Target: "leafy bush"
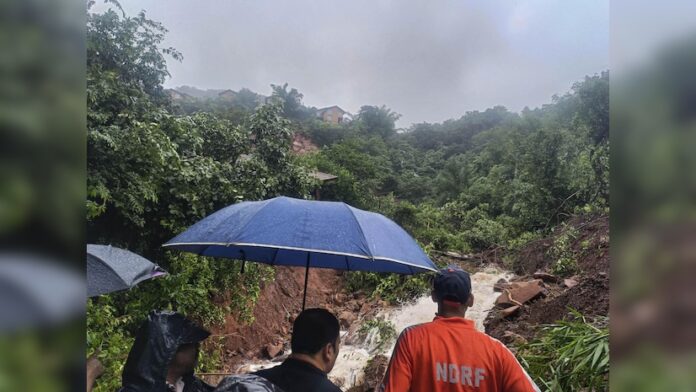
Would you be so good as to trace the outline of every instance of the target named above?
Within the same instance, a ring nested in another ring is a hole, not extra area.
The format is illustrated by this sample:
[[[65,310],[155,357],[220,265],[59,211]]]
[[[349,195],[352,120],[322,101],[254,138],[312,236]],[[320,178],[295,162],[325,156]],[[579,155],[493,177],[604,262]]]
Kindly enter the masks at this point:
[[[579,235],[577,229],[564,225],[561,227],[562,233],[556,237],[553,244],[548,252],[555,261],[552,266],[552,272],[557,275],[562,276],[569,276],[578,271],[578,267],[574,250],[573,252],[572,245]]]
[[[396,330],[394,324],[386,320],[376,318],[365,321],[361,326],[358,332],[363,339],[369,336],[372,331],[375,331],[377,340],[375,344],[372,348],[373,352],[378,352],[382,351],[392,343],[396,337]]]
[[[364,292],[371,298],[379,298],[391,304],[399,304],[413,300],[427,293],[431,289],[430,275],[424,274],[410,275],[410,276],[395,274],[384,274],[368,272],[352,272],[347,275],[346,282],[347,289],[350,291],[360,291]]]
[[[543,327],[540,337],[536,340],[520,347],[518,353],[522,363],[539,386],[543,385],[546,390],[555,392],[583,390],[588,391],[608,391],[609,359],[609,340],[608,319],[603,317],[590,322],[577,311],[571,310],[574,320],[570,321],[563,321]]]
[[[213,113],[178,114],[174,112],[162,85],[167,76],[166,55],[180,61],[181,57],[174,49],[159,47],[167,30],[160,24],[147,19],[144,12],[129,18],[114,1],[115,10],[87,14],[87,149],[87,242],[106,243],[130,249],[158,263],[169,272],[168,276],[149,281],[130,291],[89,299],[87,309],[87,354],[97,354],[106,366],[106,373],[96,387],[96,391],[116,390],[120,383],[120,375],[137,328],[151,310],[175,310],[207,327],[221,324],[230,313],[242,322],[253,322],[252,311],[263,282],[272,278],[273,269],[251,263],[242,276],[239,262],[212,259],[184,253],[161,251],[161,244],[212,212],[242,200],[256,200],[282,195],[302,197],[308,194],[312,183],[305,170],[290,153],[289,121],[282,117],[283,109],[280,105],[260,105],[241,126]],[[201,366],[210,370],[219,364],[219,342],[211,340],[204,344]]]

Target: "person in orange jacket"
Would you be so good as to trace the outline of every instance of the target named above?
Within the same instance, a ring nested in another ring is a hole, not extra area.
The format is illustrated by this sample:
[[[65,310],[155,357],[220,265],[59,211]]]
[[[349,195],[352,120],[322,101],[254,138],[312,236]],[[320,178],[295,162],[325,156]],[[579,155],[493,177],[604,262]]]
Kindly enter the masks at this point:
[[[512,354],[501,342],[481,332],[477,331],[473,321],[465,318],[466,310],[473,305],[474,298],[471,292],[471,282],[469,274],[456,266],[449,266],[437,273],[433,283],[432,297],[438,308],[436,316],[432,322],[412,326],[405,329],[398,339],[383,381],[378,390],[389,392],[403,392],[477,391],[488,392],[500,391],[513,392],[534,392],[540,390]]]

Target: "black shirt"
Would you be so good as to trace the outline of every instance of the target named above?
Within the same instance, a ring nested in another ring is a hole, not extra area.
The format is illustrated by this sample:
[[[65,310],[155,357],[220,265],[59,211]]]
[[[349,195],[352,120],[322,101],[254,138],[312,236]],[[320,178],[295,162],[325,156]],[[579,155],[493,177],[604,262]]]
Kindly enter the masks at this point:
[[[331,382],[323,371],[308,363],[297,359],[288,358],[281,364],[272,368],[259,371],[254,374],[265,378],[284,390],[286,392],[342,392],[339,388]]]

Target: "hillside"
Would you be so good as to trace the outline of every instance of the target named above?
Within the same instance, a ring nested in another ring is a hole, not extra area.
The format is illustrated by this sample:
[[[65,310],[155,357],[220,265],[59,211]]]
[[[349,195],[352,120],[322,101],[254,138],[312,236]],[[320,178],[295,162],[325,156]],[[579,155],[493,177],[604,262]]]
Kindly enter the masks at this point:
[[[537,325],[565,317],[567,305],[591,316],[606,314],[609,171],[608,72],[589,75],[537,108],[515,113],[498,106],[434,124],[415,124],[403,132],[395,130],[399,114],[385,106],[363,105],[352,121],[337,124],[320,120],[302,101],[303,94],[286,84],[273,85],[270,99],[245,89],[222,96],[173,102],[162,85],[168,75],[166,55],[182,58],[174,49],[160,50],[167,29],[143,16],[130,18],[113,11],[88,14],[87,33],[87,242],[121,246],[156,261],[170,274],[127,291],[90,299],[87,305],[87,354],[97,353],[108,369],[97,391],[115,390],[137,326],[152,309],[174,309],[215,332],[201,356],[199,372],[237,371],[235,365],[281,356],[292,318],[299,308],[300,272],[250,263],[242,274],[241,262],[164,250],[161,245],[201,219],[222,208],[241,201],[262,200],[281,195],[302,198],[321,195],[322,200],[336,200],[389,217],[405,229],[441,265],[464,261],[478,277],[504,276],[514,272],[521,280],[543,269],[578,282],[572,289],[545,282],[546,297],[524,305],[512,319],[491,319],[487,329],[496,337],[512,331],[528,338],[538,335]],[[326,307],[339,314],[351,342],[343,359],[342,386],[356,385],[373,343],[384,349],[395,330],[388,319],[374,319],[414,301],[430,318],[432,303],[421,301],[431,285],[427,275],[404,276],[385,274],[312,271],[309,304]],[[589,318],[578,325],[600,333],[600,349],[608,338]],[[322,184],[310,174],[318,170],[337,178]],[[599,383],[605,382],[605,369],[593,369],[586,374],[599,373]],[[548,379],[548,373],[534,368],[536,379]],[[581,378],[570,389],[586,388],[588,382]],[[481,295],[494,302],[492,287]],[[298,149],[306,154],[292,154],[294,134]],[[462,257],[438,258],[444,251]],[[489,309],[478,309],[479,317]],[[367,372],[377,376],[379,368]]]
[[[549,237],[529,243],[520,250],[511,256],[518,281],[533,279],[534,273],[545,272],[559,279],[555,280],[547,278],[543,283],[548,292],[542,297],[532,302],[513,315],[505,317],[498,311],[491,313],[486,325],[486,332],[503,341],[511,343],[511,332],[529,340],[537,336],[540,326],[553,323],[571,316],[570,309],[575,310],[588,317],[607,316],[609,311],[610,256],[609,251],[609,220],[607,215],[576,216],[565,225],[556,228]],[[558,253],[569,255],[576,265],[565,277],[554,275],[554,266],[559,262]]]

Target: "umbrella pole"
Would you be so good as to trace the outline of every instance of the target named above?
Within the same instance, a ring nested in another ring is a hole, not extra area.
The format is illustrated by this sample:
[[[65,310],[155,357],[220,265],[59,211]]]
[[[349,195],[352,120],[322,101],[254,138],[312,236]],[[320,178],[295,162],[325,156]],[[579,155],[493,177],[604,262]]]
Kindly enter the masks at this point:
[[[302,309],[304,312],[306,301],[307,292],[308,278],[309,267],[310,259],[310,255],[312,255],[308,252],[307,254],[306,269],[305,275],[304,292],[303,298]]]

